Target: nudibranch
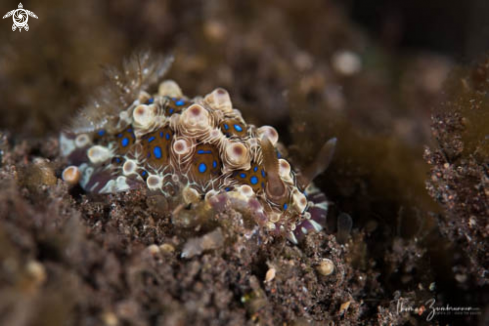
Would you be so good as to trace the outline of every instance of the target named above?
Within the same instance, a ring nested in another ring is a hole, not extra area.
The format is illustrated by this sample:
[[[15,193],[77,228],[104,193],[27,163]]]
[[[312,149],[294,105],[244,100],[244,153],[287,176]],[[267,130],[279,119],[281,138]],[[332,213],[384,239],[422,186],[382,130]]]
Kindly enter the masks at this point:
[[[152,94],[148,90],[159,82],[171,63],[171,58],[153,58],[148,54],[141,54],[126,62],[122,71],[109,70],[109,86],[105,87],[89,106],[82,110],[70,129],[62,132],[60,138],[61,153],[70,165],[63,171],[62,178],[70,184],[79,184],[86,192],[102,194],[126,191],[146,186],[149,194],[157,194],[166,201],[169,212],[203,202],[217,209],[224,207],[237,207],[248,210],[258,224],[274,235],[283,235],[296,244],[308,233],[321,231],[325,223],[328,206],[326,196],[312,184],[312,180],[325,169],[332,157],[336,140],[329,140],[319,152],[318,158],[309,168],[299,172],[292,169],[290,164],[281,154],[277,146],[279,138],[277,130],[270,126],[257,127],[246,123],[239,110],[233,108],[229,93],[220,87],[203,97],[199,96],[192,98],[185,96],[177,83],[171,80],[163,80]]]

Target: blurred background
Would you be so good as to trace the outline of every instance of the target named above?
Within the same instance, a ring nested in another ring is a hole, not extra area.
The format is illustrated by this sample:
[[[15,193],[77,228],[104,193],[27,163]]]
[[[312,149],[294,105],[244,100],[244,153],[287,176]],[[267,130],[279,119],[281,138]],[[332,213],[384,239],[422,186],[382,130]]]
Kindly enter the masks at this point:
[[[275,1],[172,1],[78,1],[44,0],[24,3],[23,7],[36,13],[40,19],[30,18],[29,23],[33,31],[12,33],[12,18],[4,19],[0,31],[0,95],[4,101],[0,126],[28,134],[39,134],[57,130],[71,113],[83,104],[91,90],[102,82],[100,65],[118,65],[122,59],[137,49],[147,49],[176,55],[177,61],[172,73],[181,80],[192,95],[218,85],[229,88],[242,106],[253,107],[258,98],[268,104],[263,117],[272,124],[285,117],[288,108],[283,99],[283,92],[290,91],[290,86],[310,83],[308,77],[330,65],[339,51],[353,51],[361,61],[362,71],[376,69],[374,78],[382,79],[393,87],[409,87],[407,79],[424,65],[429,71],[420,72],[435,94],[451,63],[468,63],[483,55],[488,46],[489,27],[486,18],[489,8],[485,0],[451,1],[434,0],[424,1],[351,0],[347,1],[313,0],[297,3],[291,0]],[[17,8],[18,1],[5,0],[0,5],[4,13]],[[269,86],[265,91],[259,86]]]

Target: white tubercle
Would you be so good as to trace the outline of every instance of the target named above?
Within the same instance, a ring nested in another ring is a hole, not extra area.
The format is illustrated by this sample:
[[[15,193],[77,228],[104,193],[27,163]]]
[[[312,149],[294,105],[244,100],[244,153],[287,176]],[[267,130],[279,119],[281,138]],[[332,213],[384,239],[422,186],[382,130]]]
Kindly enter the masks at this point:
[[[209,94],[205,96],[204,101],[212,107],[212,108],[226,112],[231,112],[232,110],[232,103],[229,94],[225,89],[221,88],[218,88]]]
[[[304,212],[305,208],[306,209],[308,201],[307,200],[306,196],[302,193],[296,188],[295,188],[292,193],[292,199],[295,209],[300,213]]]
[[[279,174],[282,180],[286,182],[286,183],[293,184],[293,180],[291,176],[291,167],[287,160],[281,159],[278,160],[279,164]]]
[[[208,111],[198,104],[193,104],[182,113],[180,118],[180,122],[184,128],[188,129],[189,132],[196,131],[203,131],[208,129],[210,125],[209,120],[209,115]]]
[[[225,157],[230,165],[234,167],[240,167],[244,169],[249,168],[249,161],[250,161],[248,148],[241,142],[230,142],[226,145],[225,152]]]
[[[79,134],[75,139],[75,143],[76,147],[81,148],[83,148],[87,146],[91,143],[90,137],[86,134]]]
[[[158,94],[162,96],[175,97],[182,97],[183,95],[182,91],[178,84],[175,81],[171,80],[168,80],[164,81],[159,85]]]
[[[277,223],[281,218],[282,214],[280,212],[272,211],[270,212],[269,213],[269,220],[273,223]]]
[[[248,199],[252,198],[255,194],[253,190],[250,186],[246,185],[241,185],[236,187],[236,191],[245,198]]]
[[[277,144],[279,137],[277,130],[273,127],[265,125],[257,129],[257,131],[260,137],[262,140],[265,135],[275,147],[276,143]]]
[[[150,190],[158,190],[162,189],[163,183],[163,178],[157,175],[151,175],[147,178],[146,183],[147,185]]]
[[[70,185],[75,185],[79,182],[81,177],[81,173],[78,167],[76,166],[69,166],[63,170],[62,175],[62,179]]]
[[[124,164],[122,168],[124,176],[125,175],[137,174],[137,168],[138,166],[136,161],[128,159]]]
[[[155,121],[156,113],[157,115],[157,109],[156,105],[152,104],[153,105],[147,105],[141,104],[136,107],[133,112],[133,118],[135,123],[135,127],[139,128],[140,129],[149,129]]]
[[[205,195],[205,201],[208,202],[211,200],[212,200],[213,197],[218,195],[220,193],[217,191],[212,189],[208,191]]]
[[[112,153],[109,148],[98,145],[96,145],[88,149],[87,154],[88,157],[91,162],[95,164],[104,162],[111,158],[113,156]]]
[[[200,194],[199,193],[197,190],[189,186],[187,186],[183,189],[182,194],[182,196],[186,204],[189,204],[198,202],[201,198]]]
[[[185,139],[182,138],[177,140],[173,143],[173,151],[178,155],[184,155],[189,154],[192,148],[188,141]]]

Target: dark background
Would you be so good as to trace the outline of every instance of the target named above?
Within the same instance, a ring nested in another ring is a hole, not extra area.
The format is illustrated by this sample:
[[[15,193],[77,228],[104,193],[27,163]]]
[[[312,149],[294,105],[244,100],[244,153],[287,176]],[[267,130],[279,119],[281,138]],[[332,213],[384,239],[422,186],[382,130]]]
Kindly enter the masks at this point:
[[[452,57],[461,62],[468,62],[477,59],[489,49],[489,24],[487,18],[489,11],[489,3],[484,0],[450,1],[438,0],[430,0],[426,1],[420,0],[405,1],[399,0],[351,0],[345,2],[352,19],[367,29],[372,37],[378,40],[387,47],[398,49],[415,51],[426,50],[438,52]]]

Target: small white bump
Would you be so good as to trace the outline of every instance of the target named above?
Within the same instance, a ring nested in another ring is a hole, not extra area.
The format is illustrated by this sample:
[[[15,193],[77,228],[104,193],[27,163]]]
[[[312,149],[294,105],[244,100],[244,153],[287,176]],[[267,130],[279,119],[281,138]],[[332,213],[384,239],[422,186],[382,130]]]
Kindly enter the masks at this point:
[[[62,173],[62,179],[66,182],[71,185],[76,185],[79,181],[81,177],[81,173],[78,167],[76,166],[70,166],[66,168],[65,168]]]
[[[257,131],[260,137],[260,139],[262,139],[266,136],[274,146],[277,144],[279,137],[279,135],[277,131],[274,127],[266,125],[257,129]]]
[[[270,211],[269,216],[270,221],[275,223],[279,221],[282,215],[281,213],[277,212],[271,212]]]
[[[240,185],[242,186],[237,186],[236,189],[238,192],[246,198],[248,199],[253,197],[255,194],[253,190],[250,186],[246,185]]]
[[[183,139],[179,139],[174,142],[173,147],[174,152],[179,155],[184,155],[188,154],[191,150],[191,147],[187,140]]]
[[[307,205],[307,200],[304,194],[300,192],[297,188],[295,188],[292,193],[292,198],[294,205],[294,206],[299,213],[301,213],[306,209]]]
[[[163,184],[162,180],[163,182],[162,178],[157,175],[151,175],[147,178],[146,183],[147,185],[150,190],[155,190],[162,189]]]
[[[175,97],[182,97],[183,95],[182,91],[178,84],[175,81],[171,80],[168,80],[164,81],[159,85],[158,94],[162,96]]]
[[[143,129],[148,129],[155,121],[156,114],[157,108],[156,110],[156,105],[152,104],[153,105],[147,105],[141,104],[136,107],[133,112],[133,118],[135,122],[135,126],[138,128]]]
[[[211,198],[219,194],[219,192],[215,190],[211,189],[213,190],[208,191],[205,195],[205,201],[210,202],[208,201],[212,199]]]
[[[293,180],[291,176],[291,167],[289,163],[285,160],[284,159],[280,159],[278,160],[279,164],[279,174],[282,180],[290,184],[294,183],[293,182]]]
[[[87,146],[92,142],[87,134],[79,134],[75,139],[75,143],[76,147],[81,148],[83,148]]]
[[[182,194],[183,198],[186,204],[188,204],[195,203],[199,201],[201,197],[198,191],[195,189],[189,186],[187,186],[183,189]]]
[[[211,93],[205,96],[205,102],[211,106],[212,108],[226,112],[231,112],[232,110],[232,103],[229,94],[225,89],[221,88],[217,88]]]
[[[206,130],[209,126],[210,121],[209,119],[209,115],[208,111],[198,104],[193,104],[184,111],[183,112],[180,119],[180,123],[186,128],[190,129],[195,129],[195,131],[199,131]],[[190,130],[188,131],[194,131]]]
[[[90,161],[95,164],[104,162],[111,158],[112,154],[109,148],[98,145],[92,147],[87,151],[87,155]]]
[[[229,162],[227,162],[231,164],[234,166],[240,166],[249,163],[249,152],[247,148],[243,143],[237,142],[230,142],[226,147],[226,158],[227,158]]]
[[[124,163],[123,167],[123,171],[124,175],[129,175],[137,173],[137,167],[138,167],[136,162],[132,160],[128,160]]]

